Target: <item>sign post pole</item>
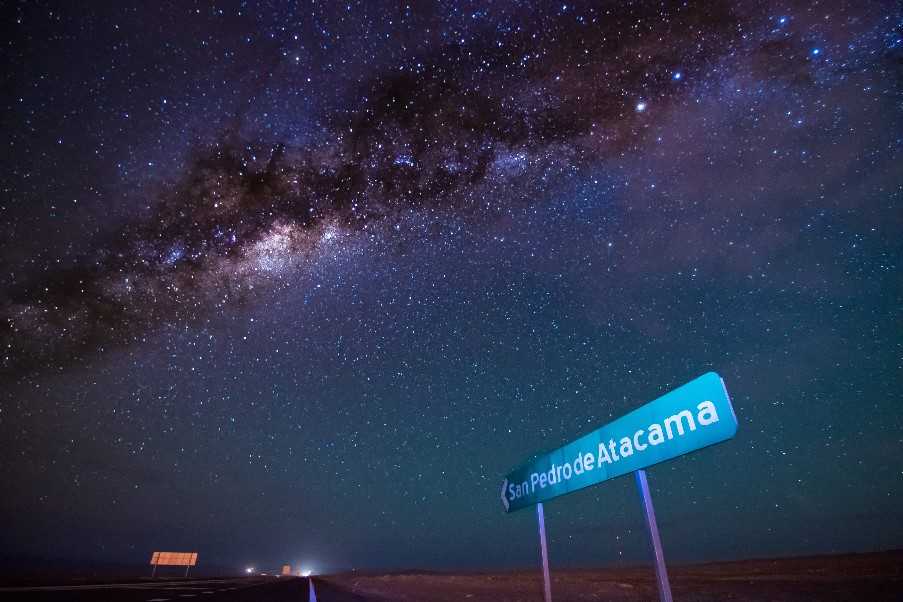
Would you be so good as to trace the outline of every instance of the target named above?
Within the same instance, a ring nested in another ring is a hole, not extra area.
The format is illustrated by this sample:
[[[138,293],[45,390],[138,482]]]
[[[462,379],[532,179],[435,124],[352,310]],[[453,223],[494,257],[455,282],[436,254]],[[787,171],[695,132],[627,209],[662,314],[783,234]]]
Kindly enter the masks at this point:
[[[541,502],[536,504],[538,521],[542,564],[544,584],[544,602],[551,602],[551,595],[550,576],[544,516],[543,504]]]
[[[155,579],[155,575],[157,570],[157,564],[156,562],[153,564],[152,579]]]
[[[654,553],[656,576],[660,602],[672,602],[672,596],[655,515],[654,507],[652,502],[645,470],[640,469],[635,472],[636,483],[641,497],[645,519]]]

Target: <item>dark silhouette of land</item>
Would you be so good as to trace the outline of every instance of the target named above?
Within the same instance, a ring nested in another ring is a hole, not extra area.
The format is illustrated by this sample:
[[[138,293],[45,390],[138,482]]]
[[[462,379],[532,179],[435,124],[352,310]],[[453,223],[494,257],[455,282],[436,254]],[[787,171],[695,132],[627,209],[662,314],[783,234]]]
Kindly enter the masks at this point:
[[[832,601],[861,601],[878,602],[903,600],[903,550],[874,553],[749,560],[669,567],[674,599],[682,602],[751,601],[789,602]],[[352,572],[313,578],[317,602],[499,602],[542,601],[543,595],[539,569],[502,572],[434,572],[417,570],[389,572]],[[0,588],[0,599],[30,602],[108,601],[113,602],[205,600],[212,602],[294,602],[311,600],[309,579],[271,576],[151,580],[146,577],[118,582],[84,583],[84,577],[37,585]],[[555,602],[597,601],[634,602],[658,600],[652,567],[597,569],[557,569],[552,572],[552,595]]]
[[[876,553],[751,560],[668,567],[675,600],[700,602],[741,601],[769,601],[792,602],[817,601],[903,601],[903,550]],[[379,574],[346,573],[323,578],[324,584],[357,596],[357,600],[444,602],[450,601],[489,602],[539,601],[543,598],[541,572],[536,570],[490,573],[428,573],[419,571]],[[633,602],[658,600],[653,569],[649,567],[609,569],[552,569],[552,597],[555,602],[571,602],[592,600]],[[332,599],[321,595],[320,601]]]

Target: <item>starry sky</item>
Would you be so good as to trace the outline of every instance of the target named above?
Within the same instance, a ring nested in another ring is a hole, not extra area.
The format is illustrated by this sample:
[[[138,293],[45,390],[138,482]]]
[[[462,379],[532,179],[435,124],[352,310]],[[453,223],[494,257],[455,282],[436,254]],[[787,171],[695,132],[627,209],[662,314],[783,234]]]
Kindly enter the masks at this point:
[[[502,476],[533,453],[559,446],[712,369],[723,375],[740,422],[736,439],[648,470],[667,559],[676,562],[886,549],[903,546],[901,376],[903,365],[903,9],[895,2],[534,3],[530,2],[161,2],[15,2],[4,4],[0,248],[0,528],[5,557],[143,563],[152,550],[198,550],[202,566],[301,564],[320,571],[358,567],[484,568],[533,566],[539,554],[532,511],[504,515],[498,495]],[[545,504],[553,567],[647,563],[649,551],[634,483],[623,477]]]

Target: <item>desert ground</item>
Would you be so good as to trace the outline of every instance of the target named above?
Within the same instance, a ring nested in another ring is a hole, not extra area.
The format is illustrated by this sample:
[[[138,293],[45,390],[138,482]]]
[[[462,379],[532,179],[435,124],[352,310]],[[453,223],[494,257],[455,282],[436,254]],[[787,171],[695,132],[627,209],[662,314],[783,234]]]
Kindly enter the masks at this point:
[[[879,553],[754,560],[669,567],[674,600],[683,602],[746,601],[898,601],[903,600],[903,550]],[[406,572],[375,574],[348,573],[318,578],[327,588],[344,592],[349,600],[441,602],[452,601],[487,602],[542,601],[542,575],[538,570],[489,573],[446,573]],[[552,571],[552,597],[555,602],[586,601],[658,601],[653,571],[650,566],[625,569],[558,569]]]

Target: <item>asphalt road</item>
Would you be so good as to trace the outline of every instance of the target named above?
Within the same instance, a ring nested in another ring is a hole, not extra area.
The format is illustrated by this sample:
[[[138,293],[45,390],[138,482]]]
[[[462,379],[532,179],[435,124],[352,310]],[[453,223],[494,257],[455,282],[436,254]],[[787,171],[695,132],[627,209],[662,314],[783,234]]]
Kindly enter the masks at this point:
[[[364,599],[322,582],[299,577],[266,578],[211,579],[178,581],[145,581],[128,583],[93,585],[0,588],[0,600],[13,600],[25,602],[64,602],[87,601],[118,602],[363,602]]]

